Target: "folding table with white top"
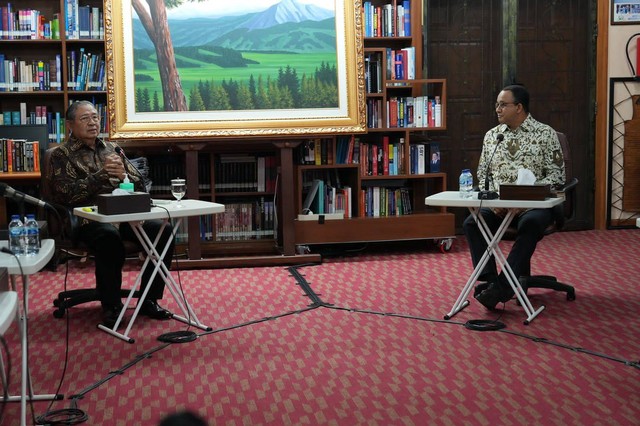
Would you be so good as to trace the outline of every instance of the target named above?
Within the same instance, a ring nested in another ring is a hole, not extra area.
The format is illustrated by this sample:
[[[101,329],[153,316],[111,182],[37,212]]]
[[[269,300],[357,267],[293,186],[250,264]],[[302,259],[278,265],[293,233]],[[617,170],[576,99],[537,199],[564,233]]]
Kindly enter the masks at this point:
[[[142,268],[125,302],[122,310],[112,329],[100,324],[97,328],[133,344],[135,340],[129,337],[129,333],[150,288],[147,284],[139,299],[136,308],[123,334],[117,331],[136,291],[141,288],[142,273],[147,265],[151,262],[154,268],[150,277],[150,283],[158,273],[165,282],[167,288],[177,303],[184,316],[174,313],[173,318],[204,330],[212,329],[200,322],[163,261],[171,242],[174,238],[184,218],[192,216],[198,216],[221,213],[225,210],[224,205],[200,200],[188,199],[182,199],[179,207],[177,202],[165,200],[153,200],[154,205],[149,212],[108,215],[98,213],[95,208],[78,207],[74,209],[74,215],[98,222],[115,224],[129,222],[146,255]],[[163,224],[155,240],[151,240],[142,227],[144,220],[163,219]],[[171,219],[175,219],[172,235],[164,247],[156,247],[164,228]]]
[[[425,197],[425,204],[430,206],[447,207],[466,207],[471,213],[488,245],[487,249],[482,256],[468,280],[450,312],[443,318],[447,320],[469,305],[467,298],[477,280],[492,256],[494,256],[497,264],[501,269],[527,315],[524,325],[528,324],[546,307],[544,306],[534,309],[527,296],[501,250],[499,243],[518,210],[537,208],[535,209],[551,208],[564,202],[564,198],[547,198],[543,200],[505,200],[501,199],[485,200],[478,199],[478,192],[473,192],[471,198],[462,198],[458,191],[445,191]],[[490,208],[502,208],[508,210],[496,232],[492,233],[490,229],[479,212],[483,207]]]
[[[16,284],[16,276],[23,275],[23,296],[22,311],[20,316],[22,360],[21,365],[21,396],[9,396],[8,401],[12,402],[21,401],[21,425],[26,425],[26,401],[30,400],[34,401],[43,400],[58,400],[63,398],[63,395],[51,394],[36,395],[34,394],[28,368],[28,324],[29,276],[38,272],[45,267],[54,254],[55,246],[54,240],[50,239],[45,239],[41,241],[41,247],[38,254],[34,255],[18,255],[17,258],[11,254],[5,253],[0,253],[0,267],[6,267],[10,275],[13,289],[17,291]],[[8,247],[8,241],[4,240],[0,242],[0,247]],[[27,385],[29,385],[29,390],[27,393]],[[0,402],[4,397],[0,396]]]

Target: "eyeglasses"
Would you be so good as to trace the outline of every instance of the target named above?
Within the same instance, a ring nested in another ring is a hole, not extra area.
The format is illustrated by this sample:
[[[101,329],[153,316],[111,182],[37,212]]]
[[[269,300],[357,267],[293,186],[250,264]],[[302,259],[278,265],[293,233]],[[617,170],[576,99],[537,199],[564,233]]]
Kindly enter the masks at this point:
[[[500,109],[500,110],[504,109],[507,105],[516,105],[520,102],[498,102],[494,104],[495,109]]]
[[[91,121],[100,122],[100,118],[99,115],[95,114],[93,115],[88,115],[82,116],[78,118],[78,121],[84,124],[86,124],[90,122]]]

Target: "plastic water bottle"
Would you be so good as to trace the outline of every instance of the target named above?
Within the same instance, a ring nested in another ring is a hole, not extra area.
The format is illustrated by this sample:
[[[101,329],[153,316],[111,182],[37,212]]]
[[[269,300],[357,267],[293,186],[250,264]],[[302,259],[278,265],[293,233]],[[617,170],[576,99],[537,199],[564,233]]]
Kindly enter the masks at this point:
[[[464,169],[460,175],[459,180],[459,193],[461,198],[469,198],[472,196],[473,188],[473,176],[470,169]]]
[[[20,219],[19,215],[12,215],[11,220],[8,227],[9,235],[9,249],[16,255],[21,255],[25,253],[25,249],[24,226]]]
[[[25,255],[35,255],[39,253],[40,246],[40,242],[39,227],[34,214],[28,214],[24,225],[26,238]]]

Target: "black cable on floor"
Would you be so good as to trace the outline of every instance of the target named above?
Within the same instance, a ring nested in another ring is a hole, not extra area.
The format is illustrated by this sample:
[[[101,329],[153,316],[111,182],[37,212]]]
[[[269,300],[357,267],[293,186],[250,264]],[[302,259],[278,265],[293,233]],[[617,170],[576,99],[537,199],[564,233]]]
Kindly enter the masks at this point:
[[[34,418],[34,423],[40,425],[70,425],[82,423],[88,420],[88,415],[81,410],[77,409],[75,402],[72,399],[72,407],[55,410],[51,410],[54,402],[58,400],[57,396],[60,395],[60,391],[65,378],[68,366],[69,356],[70,326],[70,314],[68,309],[66,313],[65,352],[63,370],[55,393],[56,398],[50,402],[45,413]],[[64,292],[67,292],[67,287],[69,268],[69,258],[65,263],[65,272],[63,288]],[[35,413],[32,397],[30,403],[32,413]]]
[[[197,334],[192,331],[184,330],[182,331],[178,331],[166,333],[158,336],[157,340],[168,343],[184,343],[191,342],[197,339]]]
[[[416,316],[414,315],[337,306],[322,301],[297,269],[300,266],[287,268],[295,278],[299,286],[305,290],[305,296],[309,297],[315,302],[305,308],[245,322],[214,330],[208,330],[196,335],[196,339],[202,336],[219,333],[285,317],[296,314],[300,314],[320,308],[325,308],[372,315],[386,316],[414,320],[459,326],[463,326],[469,330],[470,323],[472,327],[484,327],[486,332],[495,327],[495,331],[529,339],[535,342],[545,343],[578,352],[587,354],[622,363],[626,365],[640,369],[640,361],[631,361],[622,359],[549,340],[542,338],[508,330],[503,327],[498,328],[498,324],[504,324],[499,321],[501,316],[494,320],[470,320],[465,323],[449,320]],[[73,406],[70,410],[77,410],[77,401],[89,392],[97,388],[112,378],[123,374],[128,369],[145,359],[150,358],[152,354],[169,346],[175,342],[165,342],[164,344],[138,356],[120,369],[110,372],[108,376],[96,383],[89,386],[77,394],[71,395],[70,398],[73,402]],[[75,414],[68,410],[67,414]],[[74,424],[72,423],[57,423],[61,424]],[[57,413],[52,411],[49,415]]]
[[[570,350],[576,352],[582,353],[625,364],[628,366],[640,369],[640,361],[632,361],[568,345],[542,338],[508,330],[503,327],[499,327],[501,315],[495,320],[471,320],[476,325],[470,325],[478,331],[481,327],[485,327],[484,331],[496,331],[502,333],[508,333],[517,336],[526,338],[539,343],[544,343]],[[370,314],[385,316],[391,316],[424,321],[457,325],[462,325],[469,329],[468,323],[454,322],[450,320],[444,320],[386,312],[380,312],[363,309],[340,307],[323,302],[320,306],[333,309],[345,310],[359,313]],[[296,271],[294,275],[296,279],[305,281],[305,283],[297,283],[303,288],[308,288],[313,291],[302,275]],[[294,266],[290,270],[298,268]],[[488,330],[491,328],[495,328],[495,330]]]

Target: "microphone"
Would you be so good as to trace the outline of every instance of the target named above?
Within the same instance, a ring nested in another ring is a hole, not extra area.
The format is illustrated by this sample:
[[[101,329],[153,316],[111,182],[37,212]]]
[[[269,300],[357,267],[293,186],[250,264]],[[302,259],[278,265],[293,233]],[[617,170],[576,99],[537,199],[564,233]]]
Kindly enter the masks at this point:
[[[19,202],[24,202],[44,208],[51,207],[49,204],[44,201],[23,193],[18,191],[17,191],[3,182],[0,182],[0,196],[7,198],[13,199]]]
[[[128,159],[127,158],[123,150],[120,146],[116,145],[114,149],[116,150],[114,151],[124,159]]]
[[[123,149],[119,146],[114,144],[115,146],[114,148],[116,153],[121,156],[121,158],[135,169],[137,170],[137,167],[132,163],[131,162],[125,154]],[[127,172],[125,167],[125,173]]]
[[[491,166],[493,157],[498,148],[500,144],[504,139],[504,135],[500,132],[496,137],[497,142],[495,147],[490,157],[486,167],[486,172],[484,186],[484,190],[481,190],[478,194],[478,199],[485,200],[490,200],[499,198],[498,192],[493,191],[489,191],[489,177],[491,173]]]

